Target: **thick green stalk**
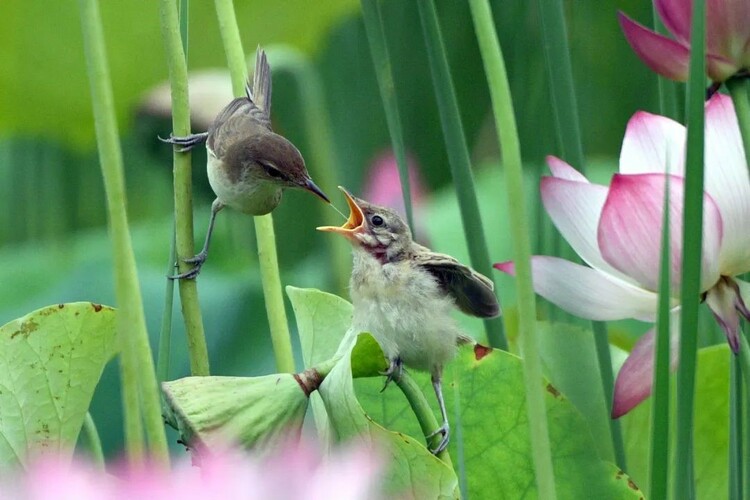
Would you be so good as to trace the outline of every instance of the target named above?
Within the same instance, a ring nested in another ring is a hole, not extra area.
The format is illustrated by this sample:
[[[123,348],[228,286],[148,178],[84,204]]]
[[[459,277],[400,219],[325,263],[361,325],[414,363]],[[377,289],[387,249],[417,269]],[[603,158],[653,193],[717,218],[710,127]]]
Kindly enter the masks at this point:
[[[741,78],[730,78],[726,83],[731,95],[738,120],[747,162],[748,168],[750,168],[750,82],[747,77]]]
[[[730,394],[729,427],[729,485],[728,496],[729,500],[743,500],[743,463],[745,459],[742,454],[743,441],[742,436],[743,432],[742,419],[743,410],[742,409],[742,380],[740,375],[741,367],[741,360],[736,356],[731,356],[730,365]]]
[[[286,46],[268,46],[265,51],[273,65],[274,72],[285,71],[295,79],[299,98],[299,104],[310,149],[309,167],[314,179],[325,191],[334,189],[340,182],[340,164],[333,148],[333,136],[328,109],[326,107],[322,81],[318,72],[308,56],[297,50]],[[351,268],[351,250],[349,245],[343,238],[326,238],[330,256],[330,267],[333,272],[337,294],[344,294],[348,287]],[[326,204],[316,203],[320,207],[322,224],[331,225],[340,225],[339,214]]]
[[[272,214],[254,217],[260,269],[272,343],[278,371],[294,373],[294,361],[288,324],[283,299],[276,247]],[[215,4],[222,38],[232,82],[234,96],[244,96],[247,71],[244,54],[232,0],[215,0]]]
[[[84,419],[83,430],[86,437],[87,446],[91,454],[92,461],[100,471],[104,471],[105,467],[105,461],[100,437],[93,419],[90,413],[87,412]]]
[[[518,300],[520,345],[523,360],[527,405],[527,416],[529,420],[538,494],[539,498],[554,499],[556,494],[542,383],[542,374],[536,335],[536,303],[532,282],[530,256],[531,247],[524,195],[522,160],[510,89],[500,45],[497,37],[490,7],[487,0],[470,0],[471,11],[488,82],[500,147],[502,151],[508,201],[508,215],[510,222]]]
[[[160,11],[162,35],[169,68],[171,90],[173,134],[184,137],[190,133],[190,119],[187,77],[187,66],[183,49],[176,3],[172,0],[160,0]],[[184,259],[194,256],[194,245],[192,199],[192,169],[190,152],[179,152],[175,149],[173,162],[176,244],[178,272],[188,271],[192,265],[184,262]],[[199,300],[196,280],[179,280],[180,300],[186,331],[192,376],[209,376],[209,361]]]
[[[745,394],[750,404],[750,343],[749,343],[746,335],[740,333],[740,352],[738,353],[743,381],[745,388]]]
[[[698,312],[700,297],[700,283],[702,232],[693,229],[703,227],[704,129],[705,43],[705,0],[693,0],[692,7],[690,72],[687,95],[687,137],[683,232],[683,255],[680,297],[682,301],[680,333],[680,365],[677,373],[676,456],[673,495],[674,500],[691,499],[694,492],[694,476],[692,468],[695,376],[696,368]]]
[[[92,101],[100,162],[105,186],[110,235],[112,240],[115,281],[115,295],[118,308],[117,321],[118,332],[124,350],[120,360],[123,365],[123,373],[129,380],[122,380],[124,393],[129,394],[126,409],[126,446],[132,450],[138,448],[141,437],[134,434],[139,424],[134,423],[140,418],[137,405],[133,407],[132,387],[138,386],[144,422],[152,454],[159,460],[168,461],[166,438],[162,422],[159,398],[153,361],[150,349],[136,267],[127,220],[125,187],[122,158],[103,33],[97,0],[79,0],[81,15],[85,55],[91,88]]]
[[[662,230],[658,304],[653,381],[653,403],[651,417],[651,441],[649,498],[667,498],[669,474],[669,409],[670,343],[670,302],[671,298],[670,273],[670,214],[669,210],[670,200],[669,177],[665,185],[664,204],[662,220]]]
[[[439,112],[450,166],[461,213],[464,232],[466,238],[472,266],[481,273],[489,277],[493,275],[479,207],[476,196],[470,158],[464,134],[457,101],[435,8],[432,0],[418,0],[418,5]],[[484,320],[485,327],[490,345],[504,350],[508,348],[501,318]]]
[[[415,414],[421,429],[425,436],[430,434],[436,430],[439,426],[434,414],[423,393],[412,378],[406,371],[402,371],[400,376],[394,378],[394,380],[405,396]],[[447,448],[441,452],[436,456],[450,467],[454,468]],[[442,437],[439,434],[432,437],[429,444],[432,448],[438,446]]]
[[[170,357],[171,349],[172,317],[174,294],[174,284],[173,280],[166,280],[165,290],[164,305],[162,315],[162,321],[160,329],[157,359],[157,381],[162,382],[168,380],[169,376]],[[170,246],[169,258],[166,271],[167,274],[171,274],[174,270],[174,263],[176,260],[176,250],[175,229],[173,226],[172,239]]]
[[[562,158],[585,173],[585,162],[581,138],[577,102],[574,85],[565,19],[561,0],[538,0],[544,41],[543,45],[548,76],[550,81],[550,88],[555,126]],[[604,398],[605,408],[611,413],[613,392],[614,378],[606,324],[602,322],[592,322],[593,335]],[[615,461],[620,468],[627,470],[621,430],[619,420],[610,419],[609,424]],[[555,232],[555,237],[559,239],[559,234]]]
[[[389,53],[381,15],[377,0],[362,0],[362,12],[371,54],[385,113],[393,150],[397,162],[408,224],[411,228],[415,227],[414,223],[409,174],[400,116],[397,101]]]

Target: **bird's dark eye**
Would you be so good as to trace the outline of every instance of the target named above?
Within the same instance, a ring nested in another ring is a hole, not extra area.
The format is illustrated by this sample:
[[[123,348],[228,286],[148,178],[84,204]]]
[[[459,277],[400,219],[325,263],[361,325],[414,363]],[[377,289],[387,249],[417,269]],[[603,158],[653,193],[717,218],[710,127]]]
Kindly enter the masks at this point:
[[[378,215],[376,215],[372,217],[371,221],[374,226],[379,226],[383,225],[384,221],[382,217]]]
[[[271,177],[281,179],[285,178],[284,174],[283,174],[276,168],[266,163],[261,163],[262,166],[267,174]]]

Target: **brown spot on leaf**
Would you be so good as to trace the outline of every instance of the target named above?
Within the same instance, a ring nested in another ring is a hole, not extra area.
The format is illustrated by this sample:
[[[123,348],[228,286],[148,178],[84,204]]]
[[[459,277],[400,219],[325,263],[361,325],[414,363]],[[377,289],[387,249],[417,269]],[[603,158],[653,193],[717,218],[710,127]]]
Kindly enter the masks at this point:
[[[59,305],[58,303],[58,308],[61,309],[63,309],[65,306],[65,304],[60,303]]]
[[[549,382],[546,386],[546,390],[554,397],[556,398],[560,398],[561,396],[560,392],[551,384]]]
[[[492,348],[488,347],[482,345],[477,343],[474,347],[474,351],[476,360],[478,361],[480,360],[492,352]]]
[[[628,479],[628,487],[636,491],[639,491],[639,489],[637,485],[631,480],[633,479]]]
[[[27,338],[29,334],[33,332],[37,329],[39,325],[32,318],[27,321],[23,322],[18,330],[12,334],[10,338],[12,339],[19,335],[22,335]]]
[[[103,308],[101,304],[93,303],[92,302],[92,306],[95,312],[100,312],[102,309]]]
[[[618,470],[617,474],[616,475],[616,479],[620,479],[624,476],[624,472],[622,470]]]

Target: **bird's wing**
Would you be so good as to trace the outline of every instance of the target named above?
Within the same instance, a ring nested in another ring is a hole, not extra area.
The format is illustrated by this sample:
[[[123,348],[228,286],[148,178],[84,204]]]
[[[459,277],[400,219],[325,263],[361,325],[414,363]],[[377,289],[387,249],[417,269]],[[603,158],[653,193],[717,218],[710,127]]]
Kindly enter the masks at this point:
[[[497,316],[500,312],[499,304],[494,292],[493,282],[485,276],[462,264],[448,255],[427,251],[415,252],[412,258],[416,264],[426,269],[433,275],[444,290],[453,297],[460,310],[469,315],[488,318]]]

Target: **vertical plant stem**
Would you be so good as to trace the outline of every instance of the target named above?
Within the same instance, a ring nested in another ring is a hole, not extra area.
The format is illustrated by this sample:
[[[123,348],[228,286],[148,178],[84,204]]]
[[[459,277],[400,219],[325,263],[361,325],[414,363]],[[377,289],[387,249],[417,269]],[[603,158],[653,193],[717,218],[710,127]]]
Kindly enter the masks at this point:
[[[173,280],[166,279],[165,294],[161,325],[160,330],[157,360],[157,381],[162,382],[168,380],[169,376],[170,357],[171,349],[172,317],[174,294],[174,284]],[[173,225],[172,240],[170,246],[169,259],[166,270],[167,274],[171,274],[174,269],[174,263],[176,259],[176,252],[175,229]]]
[[[675,475],[673,493],[675,500],[691,499],[694,491],[693,467],[692,469],[695,375],[696,367],[698,311],[700,296],[700,285],[702,232],[694,229],[703,227],[704,132],[705,42],[705,0],[692,0],[691,50],[690,71],[687,95],[687,138],[683,233],[683,254],[680,298],[682,302],[680,332],[679,368],[677,372],[677,418]]]
[[[657,74],[657,81],[659,101],[659,106],[660,114],[671,118],[677,120],[679,116],[676,88],[677,83]],[[670,36],[660,19],[655,3],[652,3],[652,9],[654,30],[658,33],[668,36]]]
[[[254,217],[255,228],[258,247],[259,262],[266,308],[278,372],[295,372],[293,353],[281,286],[272,214]],[[222,38],[232,82],[234,96],[243,96],[247,72],[244,54],[232,0],[215,0],[215,4]]]
[[[173,133],[177,136],[184,136],[190,134],[190,114],[189,110],[186,60],[183,50],[176,2],[172,0],[160,0],[161,29],[169,68],[171,89]],[[179,272],[187,271],[191,265],[185,263],[184,259],[194,256],[194,236],[193,232],[191,154],[187,152],[178,152],[176,147],[173,162],[176,244],[177,259]],[[192,375],[201,376],[209,376],[209,361],[199,300],[196,280],[179,279],[179,289],[182,312],[185,325]]]
[[[274,71],[285,71],[294,77],[299,95],[299,105],[310,147],[310,169],[316,182],[325,190],[332,189],[340,182],[340,164],[334,150],[329,113],[325,103],[323,87],[319,73],[308,56],[297,50],[286,46],[271,46],[265,48],[269,59],[273,64]],[[336,292],[340,294],[345,293],[348,287],[351,268],[350,245],[341,238],[326,238],[330,254],[330,267],[333,271]],[[329,225],[339,225],[339,215],[326,204],[318,203],[323,223]]]
[[[530,237],[524,197],[522,160],[510,89],[500,45],[497,37],[490,7],[487,0],[469,0],[479,46],[487,77],[504,168],[508,200],[508,213],[511,224],[511,236],[518,298],[520,346],[523,360],[527,407],[536,476],[537,494],[539,498],[556,499],[556,493],[542,383],[542,375],[536,335],[536,303],[532,283],[530,256]]]
[[[538,0],[544,41],[543,45],[553,105],[553,113],[560,150],[563,158],[585,173],[585,162],[580,134],[580,128],[568,41],[563,9],[561,0]],[[604,398],[606,412],[611,414],[614,378],[606,324],[602,322],[592,322],[593,335]],[[620,468],[627,470],[621,430],[619,420],[610,419],[609,424],[615,461]],[[560,239],[557,231],[554,237]]]
[[[91,453],[91,457],[98,470],[104,471],[105,467],[105,461],[100,437],[96,426],[91,414],[87,412],[84,419],[83,430],[86,437],[88,448]]]
[[[658,306],[656,333],[656,342],[653,379],[653,401],[651,417],[651,442],[649,498],[667,498],[669,474],[669,409],[670,341],[670,302],[671,298],[670,275],[671,264],[670,257],[670,196],[669,177],[666,177],[662,227]]]
[[[730,394],[729,427],[729,487],[728,496],[729,500],[743,500],[743,458],[742,451],[743,441],[742,437],[743,431],[741,422],[743,413],[742,404],[742,379],[740,374],[741,368],[741,363],[739,357],[730,355]]]
[[[463,226],[472,265],[479,272],[487,276],[492,276],[488,249],[483,229],[482,221],[476,196],[469,154],[466,143],[457,102],[435,8],[432,0],[417,0],[439,112],[450,166],[459,204]],[[490,345],[504,350],[508,348],[501,318],[484,320],[485,327]]]
[[[123,378],[123,389],[126,399],[125,415],[126,427],[126,445],[133,456],[140,446],[141,438],[137,431],[140,426],[137,400],[140,399],[144,422],[152,454],[159,460],[168,462],[166,439],[162,421],[154,365],[149,343],[127,217],[125,188],[122,158],[115,115],[112,91],[100,14],[97,0],[79,0],[84,42],[84,49],[90,83],[100,163],[105,186],[110,235],[112,240],[115,281],[115,293],[118,309],[117,318],[118,334],[122,342],[123,352],[121,359]],[[138,397],[133,397],[133,387],[138,387]]]
[[[414,229],[413,209],[411,198],[410,180],[402,130],[388,48],[380,11],[377,0],[362,0],[362,12],[372,59],[382,99],[393,150],[398,167],[408,225]]]
[[[750,81],[746,78],[738,78],[729,79],[726,84],[730,92],[738,120],[748,167],[750,169]]]

